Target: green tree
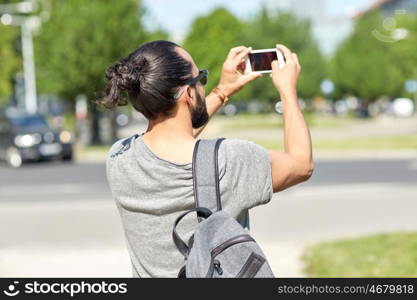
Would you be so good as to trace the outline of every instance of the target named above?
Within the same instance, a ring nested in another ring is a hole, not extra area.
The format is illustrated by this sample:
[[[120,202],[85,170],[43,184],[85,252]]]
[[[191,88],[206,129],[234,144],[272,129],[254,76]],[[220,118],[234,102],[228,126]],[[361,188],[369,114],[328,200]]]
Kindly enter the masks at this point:
[[[0,92],[0,105],[4,105],[13,92],[13,75],[18,71],[22,69],[20,55],[18,52],[19,44],[19,29],[13,26],[6,26],[0,23]],[[19,1],[17,0],[0,0],[0,4],[10,4]]]
[[[5,104],[7,100],[10,96],[12,92],[13,88],[12,81],[13,83],[13,74],[21,68],[20,59],[17,52],[16,53],[15,45],[18,38],[18,29],[13,27],[7,27],[0,24],[0,66],[0,104]]]
[[[381,26],[383,20],[377,11],[367,14],[358,19],[355,25],[353,33],[339,46],[331,62],[330,73],[336,87],[335,96],[340,97],[347,94],[353,95],[361,98],[367,101],[373,101],[382,96],[397,96],[402,92],[404,77],[401,65],[399,62],[399,56],[395,57],[394,44],[377,38],[375,34],[378,32],[383,33]]]
[[[271,13],[266,7],[262,7],[256,16],[246,23],[244,32],[246,37],[245,44],[252,47],[253,49],[274,48],[277,43],[286,45],[299,56],[299,59],[303,69],[300,78],[298,86],[299,96],[303,98],[310,98],[318,94],[321,80],[325,77],[326,65],[325,61],[311,33],[310,23],[306,20],[299,19],[287,12],[276,11]],[[276,101],[278,97],[277,93],[272,87],[269,76],[264,76],[252,84],[249,88],[250,92],[245,95],[246,97]]]
[[[55,93],[68,100],[73,100],[77,95],[82,93],[91,98],[96,96],[96,93],[102,89],[104,81],[104,71],[110,63],[127,54],[146,40],[146,34],[140,22],[141,12],[136,0],[117,1],[110,4],[106,1],[96,0],[87,1],[77,0],[66,0],[53,3],[50,20],[42,25],[41,32],[36,38],[36,56],[38,79],[38,85],[41,92]]]
[[[232,14],[224,8],[217,8],[206,16],[196,18],[193,23],[189,32],[184,41],[183,46],[192,56],[195,62],[200,68],[209,70],[209,82],[207,87],[207,91],[211,90],[219,81],[221,68],[230,49],[242,44],[243,34],[241,22]]]
[[[38,82],[39,91],[45,93],[53,93],[72,102],[78,94],[85,94],[90,100],[101,96],[101,92],[104,87],[104,71],[111,63],[126,55],[148,40],[148,36],[158,37],[166,36],[160,31],[151,35],[142,27],[143,8],[140,1],[135,0],[113,1],[92,0],[88,1],[78,0],[53,1],[50,21],[43,24],[40,34],[36,39],[36,55]],[[98,130],[98,113],[94,105],[92,108],[93,143],[99,143]]]
[[[405,15],[397,15],[396,17],[397,29],[401,30],[405,29],[407,34],[403,38],[392,45],[393,47],[394,56],[402,59],[396,59],[395,63],[399,65],[403,74],[402,78],[404,82],[411,79],[417,80],[417,53],[416,49],[417,41],[417,14],[407,14]],[[402,96],[405,96],[414,98],[417,95],[409,95],[405,90]]]

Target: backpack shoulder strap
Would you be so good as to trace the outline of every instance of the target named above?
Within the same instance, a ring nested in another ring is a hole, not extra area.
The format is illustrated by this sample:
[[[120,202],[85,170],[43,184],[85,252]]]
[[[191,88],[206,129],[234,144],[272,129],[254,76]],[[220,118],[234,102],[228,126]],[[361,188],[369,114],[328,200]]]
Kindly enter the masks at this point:
[[[216,139],[201,139],[196,142],[193,155],[192,169],[193,175],[193,184],[195,204],[196,207],[204,207],[209,209],[214,212],[222,209],[221,204],[219,180],[218,151],[220,144],[225,138],[220,138]],[[200,217],[198,221],[202,221]]]

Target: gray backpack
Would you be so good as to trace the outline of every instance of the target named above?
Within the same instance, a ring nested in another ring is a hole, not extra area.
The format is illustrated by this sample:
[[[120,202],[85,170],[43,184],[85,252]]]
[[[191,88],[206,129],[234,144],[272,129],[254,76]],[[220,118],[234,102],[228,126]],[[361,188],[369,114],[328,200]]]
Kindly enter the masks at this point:
[[[192,165],[195,208],[180,215],[175,221],[173,231],[173,239],[176,246],[184,257],[185,263],[179,272],[178,277],[196,278],[228,278],[233,277],[242,278],[265,277],[275,277],[262,251],[256,242],[236,220],[221,208],[221,202],[219,188],[218,149],[224,138],[218,139],[199,139],[195,146]],[[187,244],[181,239],[176,230],[177,225],[186,215],[196,211],[199,224]]]

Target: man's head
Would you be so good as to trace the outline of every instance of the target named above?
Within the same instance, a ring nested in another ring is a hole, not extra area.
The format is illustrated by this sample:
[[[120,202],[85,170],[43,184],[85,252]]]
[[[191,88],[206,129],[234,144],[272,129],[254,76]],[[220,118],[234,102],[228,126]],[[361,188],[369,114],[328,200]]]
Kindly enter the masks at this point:
[[[203,84],[205,74],[201,74],[191,56],[183,49],[173,42],[159,40],[144,44],[126,57],[121,59],[106,70],[107,85],[102,103],[109,108],[127,104],[129,99],[134,108],[150,120],[163,119],[175,115],[180,106],[189,108],[193,128],[198,128],[206,124],[209,118],[205,102],[205,92]]]

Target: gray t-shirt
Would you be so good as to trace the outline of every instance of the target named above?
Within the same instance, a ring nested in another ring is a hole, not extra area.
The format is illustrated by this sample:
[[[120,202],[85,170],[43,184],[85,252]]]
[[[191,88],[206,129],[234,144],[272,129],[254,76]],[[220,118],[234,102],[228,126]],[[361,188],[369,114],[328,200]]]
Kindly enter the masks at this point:
[[[192,163],[184,164],[177,164],[158,157],[143,141],[142,134],[132,140],[129,146],[123,146],[123,140],[119,140],[110,149],[107,160],[107,179],[120,214],[125,232],[134,277],[176,277],[185,260],[172,242],[172,232],[174,221],[180,214],[194,207],[192,172]],[[234,217],[244,226],[248,227],[248,209],[269,202],[272,197],[272,184],[270,158],[266,150],[253,142],[235,139],[226,139],[220,144],[218,157],[219,161],[220,193],[223,209]],[[178,227],[178,231],[183,240],[188,240],[197,225],[196,215],[190,214],[183,219]]]

